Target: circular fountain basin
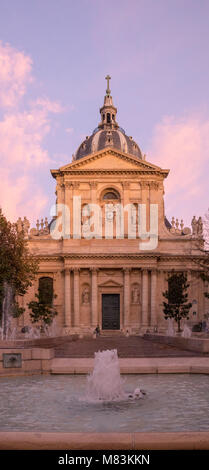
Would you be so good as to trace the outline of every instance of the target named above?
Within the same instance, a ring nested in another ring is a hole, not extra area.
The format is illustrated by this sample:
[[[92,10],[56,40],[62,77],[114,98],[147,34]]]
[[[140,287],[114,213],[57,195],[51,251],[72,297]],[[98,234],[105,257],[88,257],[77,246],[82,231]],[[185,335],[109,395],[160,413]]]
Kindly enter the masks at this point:
[[[42,376],[0,378],[1,395],[0,408],[0,431],[29,431],[52,432],[158,432],[191,431],[205,431],[209,429],[209,411],[208,402],[209,376],[205,375],[171,374],[157,375],[125,375],[124,392],[130,395],[137,387],[146,391],[146,396],[138,400],[132,400],[91,402],[85,400],[87,380],[86,376]]]

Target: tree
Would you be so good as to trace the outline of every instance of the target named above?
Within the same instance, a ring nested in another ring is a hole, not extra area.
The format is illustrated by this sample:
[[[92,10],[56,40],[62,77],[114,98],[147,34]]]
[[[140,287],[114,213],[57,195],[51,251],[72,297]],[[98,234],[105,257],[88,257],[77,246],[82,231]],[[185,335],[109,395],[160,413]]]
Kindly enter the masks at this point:
[[[0,317],[3,329],[5,330],[8,319],[8,314],[17,317],[23,313],[23,309],[19,307],[15,297],[24,295],[34,279],[38,269],[38,262],[30,252],[23,232],[18,231],[17,224],[13,224],[7,220],[0,208]]]
[[[192,306],[192,303],[188,302],[188,295],[187,290],[189,286],[187,282],[187,277],[185,273],[175,273],[173,270],[167,280],[168,282],[168,289],[162,294],[168,302],[163,302],[163,308],[165,319],[172,318],[177,322],[178,326],[178,332],[182,331],[180,327],[182,317],[183,318],[189,319],[189,311]]]
[[[31,311],[30,315],[32,323],[39,323],[40,321],[42,329],[46,325],[50,326],[53,321],[54,317],[57,315],[57,311],[55,310],[53,305],[52,302],[48,302],[48,296],[47,295],[44,299],[43,291],[39,288],[38,290],[38,294],[34,294],[37,300],[34,300],[28,303],[28,306]],[[53,298],[57,297],[53,294]]]

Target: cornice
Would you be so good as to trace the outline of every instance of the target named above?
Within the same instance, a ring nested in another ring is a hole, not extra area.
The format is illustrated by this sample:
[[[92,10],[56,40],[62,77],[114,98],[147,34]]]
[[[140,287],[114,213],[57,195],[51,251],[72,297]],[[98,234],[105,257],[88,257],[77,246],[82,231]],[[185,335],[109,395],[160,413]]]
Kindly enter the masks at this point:
[[[56,177],[64,174],[67,175],[120,175],[118,174],[126,175],[124,174],[131,175],[158,175],[162,176],[167,177],[168,173],[168,170],[146,169],[95,169],[91,168],[93,169],[75,169],[77,170],[71,169],[65,170],[64,172],[61,170],[53,170],[52,176],[56,178]]]
[[[52,169],[51,172],[52,176],[55,178],[64,174],[106,174],[104,173],[111,174],[109,173],[115,174],[120,173],[124,174],[124,172],[128,174],[138,173],[142,174],[143,172],[151,174],[159,174],[164,175],[165,178],[168,175],[169,171],[168,169],[161,169],[160,167],[146,161],[138,158],[132,155],[124,153],[112,148],[107,148],[100,151],[86,156],[78,160],[76,160],[58,169]],[[94,161],[104,156],[110,154],[126,162],[132,163],[138,166],[140,169],[121,169],[115,170],[110,168],[105,170],[99,169],[82,169],[83,165],[85,168],[85,164],[90,161]]]
[[[90,253],[92,254],[84,253],[75,253],[55,255],[47,256],[45,255],[41,256],[40,254],[36,257],[41,261],[56,261],[73,260],[89,260],[96,259],[100,260],[108,259],[106,260],[112,259],[116,260],[117,259],[139,260],[146,259],[154,259],[157,263],[167,261],[172,261],[177,260],[182,262],[182,260],[186,261],[187,260],[197,262],[197,260],[205,259],[203,255],[179,254],[163,254],[156,252],[148,253],[141,253],[137,252],[135,253]]]

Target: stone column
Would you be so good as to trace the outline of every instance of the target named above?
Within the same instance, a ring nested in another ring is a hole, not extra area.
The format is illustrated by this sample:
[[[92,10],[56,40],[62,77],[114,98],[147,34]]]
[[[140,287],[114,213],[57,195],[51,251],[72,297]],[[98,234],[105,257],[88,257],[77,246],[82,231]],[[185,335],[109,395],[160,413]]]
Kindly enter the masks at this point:
[[[74,268],[74,325],[75,327],[79,327],[80,325],[80,300],[79,287],[80,279],[79,272],[79,268]]]
[[[142,327],[148,326],[148,271],[147,269],[143,269],[142,274]]]
[[[65,203],[67,206],[70,212],[70,236],[72,239],[73,235],[73,183],[69,182],[66,182],[65,189]]]
[[[93,268],[91,269],[92,275],[91,296],[91,304],[92,316],[91,320],[93,328],[94,327],[96,327],[98,323],[98,299],[97,280],[97,274],[98,270],[97,268]]]
[[[124,327],[129,326],[130,322],[130,270],[129,268],[125,268],[124,271]]]
[[[152,326],[156,326],[157,322],[157,307],[156,303],[157,285],[157,271],[156,269],[152,269],[151,274],[151,324]]]
[[[188,292],[188,301],[192,301],[194,299],[191,299],[192,291],[192,271],[190,270],[188,270],[186,274],[187,274],[187,281],[189,285]]]
[[[65,289],[65,298],[64,296],[65,302],[65,313],[64,326],[67,327],[71,327],[72,323],[71,322],[71,293],[70,276],[71,270],[68,268],[66,268],[65,271],[64,285]]]
[[[71,221],[72,233],[72,237],[80,239],[81,237],[81,207],[79,207],[80,203],[76,200],[76,196],[81,196],[80,191],[78,191],[80,186],[80,182],[73,182],[71,186],[71,196],[70,194],[71,200],[70,206],[71,214]],[[82,207],[82,202],[81,205]]]
[[[56,202],[59,204],[64,204],[65,202],[65,188],[64,184],[63,179],[62,177],[57,177],[56,182],[57,180],[57,184],[55,193],[57,197]]]
[[[129,202],[129,193],[130,183],[128,181],[124,181],[122,182],[123,192],[123,207],[125,207]],[[124,233],[126,239],[128,236],[128,213],[129,212],[125,211],[124,216]]]

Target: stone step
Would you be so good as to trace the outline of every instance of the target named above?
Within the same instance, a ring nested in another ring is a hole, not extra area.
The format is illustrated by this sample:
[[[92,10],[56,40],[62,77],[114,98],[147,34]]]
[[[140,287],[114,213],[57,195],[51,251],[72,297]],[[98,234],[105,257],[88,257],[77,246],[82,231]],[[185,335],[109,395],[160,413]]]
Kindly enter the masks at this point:
[[[125,357],[129,358],[140,357],[163,357],[196,356],[200,356],[202,354],[184,350],[171,346],[152,342],[138,336],[132,337],[119,336],[115,336],[99,336],[94,339],[92,338],[87,338],[79,339],[76,341],[66,342],[66,344],[58,345],[55,349],[55,357],[59,358],[63,357],[76,358],[93,358],[96,351],[110,349],[117,349],[119,357]]]
[[[100,336],[105,337],[118,337],[125,336],[123,331],[119,330],[101,330],[100,335]]]

